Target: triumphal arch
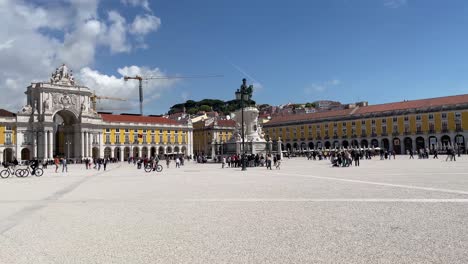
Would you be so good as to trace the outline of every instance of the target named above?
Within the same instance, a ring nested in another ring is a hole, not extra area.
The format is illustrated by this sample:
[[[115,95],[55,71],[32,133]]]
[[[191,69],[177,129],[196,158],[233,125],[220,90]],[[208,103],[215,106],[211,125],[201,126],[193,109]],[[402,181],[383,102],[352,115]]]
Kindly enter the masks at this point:
[[[136,158],[152,157],[157,155],[170,156],[180,155],[189,156],[193,155],[193,127],[189,117],[173,119],[164,116],[154,115],[144,116],[137,114],[115,114],[107,112],[96,112],[96,98],[110,98],[97,96],[87,87],[76,83],[72,71],[64,64],[55,70],[48,81],[31,83],[27,88],[25,93],[27,98],[26,104],[16,113],[0,108],[0,161],[5,162],[10,162],[15,159],[26,161],[35,158],[43,160],[53,158],[57,156],[77,160],[85,158],[113,158],[120,161]]]

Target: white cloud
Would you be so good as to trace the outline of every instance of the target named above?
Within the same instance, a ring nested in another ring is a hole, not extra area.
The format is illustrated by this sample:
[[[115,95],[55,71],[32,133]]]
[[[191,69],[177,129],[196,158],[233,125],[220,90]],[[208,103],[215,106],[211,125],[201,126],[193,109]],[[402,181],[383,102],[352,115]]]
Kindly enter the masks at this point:
[[[136,109],[139,101],[139,80],[132,80],[124,81],[123,76],[133,76],[137,75],[158,78],[163,78],[168,76],[158,68],[149,69],[151,68],[132,66],[127,66],[117,69],[118,76],[103,74],[88,67],[83,68],[78,74],[77,77],[80,83],[88,87],[92,90],[95,90],[97,95],[109,95],[127,99],[127,102],[109,101],[103,100],[99,106],[108,109],[114,109],[117,102],[119,107]],[[179,81],[176,79],[152,79],[143,82],[144,104],[148,103],[153,100],[160,98],[162,93],[166,91],[176,83]]]
[[[136,6],[140,6],[144,8],[145,10],[150,11],[151,11],[148,0],[121,0],[122,3],[126,5]]]
[[[106,42],[108,42],[110,46],[111,52],[128,52],[131,48],[126,39],[126,21],[118,12],[114,11],[110,11],[108,14],[109,20],[111,24],[108,30]]]
[[[384,6],[388,8],[398,8],[407,4],[407,0],[384,0]]]
[[[35,81],[47,81],[55,68],[64,63],[77,72],[81,72],[82,67],[90,70],[95,60],[97,49],[104,51],[108,50],[112,54],[124,52],[130,52],[136,47],[145,46],[142,36],[131,38],[129,32],[132,26],[125,18],[116,11],[109,11],[104,17],[99,17],[99,0],[72,0],[50,1],[0,0],[0,31],[0,92],[7,95],[0,98],[0,107],[15,111],[25,104],[25,97],[24,93],[26,86]],[[146,33],[154,32],[154,27],[146,26]],[[139,17],[146,17],[136,13],[135,19]],[[145,6],[145,1],[140,1],[141,5]]]
[[[310,85],[304,89],[304,93],[308,95],[315,93],[320,93],[325,91],[332,87],[337,86],[341,84],[341,81],[337,79],[333,79],[331,80],[319,83],[314,83]]]
[[[145,35],[152,31],[156,31],[160,26],[161,25],[161,21],[158,17],[151,15],[147,14],[143,16],[137,15],[134,20],[131,26],[131,33]]]

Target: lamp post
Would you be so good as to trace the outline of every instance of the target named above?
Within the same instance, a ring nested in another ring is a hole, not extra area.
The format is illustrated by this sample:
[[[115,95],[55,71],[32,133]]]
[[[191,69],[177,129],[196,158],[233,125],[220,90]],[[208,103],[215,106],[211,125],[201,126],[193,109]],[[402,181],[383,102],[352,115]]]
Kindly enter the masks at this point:
[[[240,88],[235,92],[236,98],[236,99],[241,101],[241,126],[242,132],[241,130],[242,142],[242,171],[246,171],[245,147],[245,143],[244,126],[244,100],[246,101],[250,100],[250,94],[247,90],[252,90],[253,86],[251,84],[248,88],[246,82],[246,81],[245,77],[242,81],[243,83]]]

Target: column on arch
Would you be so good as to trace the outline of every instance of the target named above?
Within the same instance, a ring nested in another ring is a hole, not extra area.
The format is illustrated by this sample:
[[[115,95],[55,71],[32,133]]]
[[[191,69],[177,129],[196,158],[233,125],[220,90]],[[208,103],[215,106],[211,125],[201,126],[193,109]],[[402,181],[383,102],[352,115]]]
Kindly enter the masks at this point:
[[[85,152],[85,132],[83,131],[81,131],[81,157],[84,159],[86,155]]]
[[[47,153],[47,157],[48,159],[53,158],[53,148],[54,144],[53,139],[53,130],[48,130],[47,132],[48,142]]]

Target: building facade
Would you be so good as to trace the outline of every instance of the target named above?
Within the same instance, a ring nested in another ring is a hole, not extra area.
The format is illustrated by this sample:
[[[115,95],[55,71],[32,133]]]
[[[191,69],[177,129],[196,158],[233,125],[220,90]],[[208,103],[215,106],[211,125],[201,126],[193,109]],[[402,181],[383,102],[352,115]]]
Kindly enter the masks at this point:
[[[448,146],[465,154],[467,149],[466,138],[468,134],[468,95],[452,96],[375,105],[356,105],[354,108],[298,115],[277,116],[263,126],[267,136],[273,140],[283,139],[283,149],[291,152],[318,149],[379,147],[389,150],[393,150],[400,155],[410,150],[417,150],[425,148],[434,149],[446,149]]]
[[[0,109],[0,161],[11,161],[15,158],[19,160],[28,160],[34,157],[41,159],[51,159],[56,156],[67,157],[73,159],[107,157],[125,160],[131,157],[148,157],[157,154],[177,154],[189,156],[193,154],[192,133],[192,122],[180,122],[162,117],[144,116],[127,114],[117,115],[106,113],[97,113],[93,107],[95,97],[88,87],[75,84],[73,75],[66,65],[62,65],[53,74],[48,82],[33,83],[26,89],[27,103],[19,112],[15,113]]]
[[[215,154],[220,154],[222,148],[221,145],[231,139],[236,125],[235,121],[222,119],[218,117],[212,117],[194,122],[193,123],[193,149],[195,154],[200,155],[212,155],[213,144],[215,144]]]

